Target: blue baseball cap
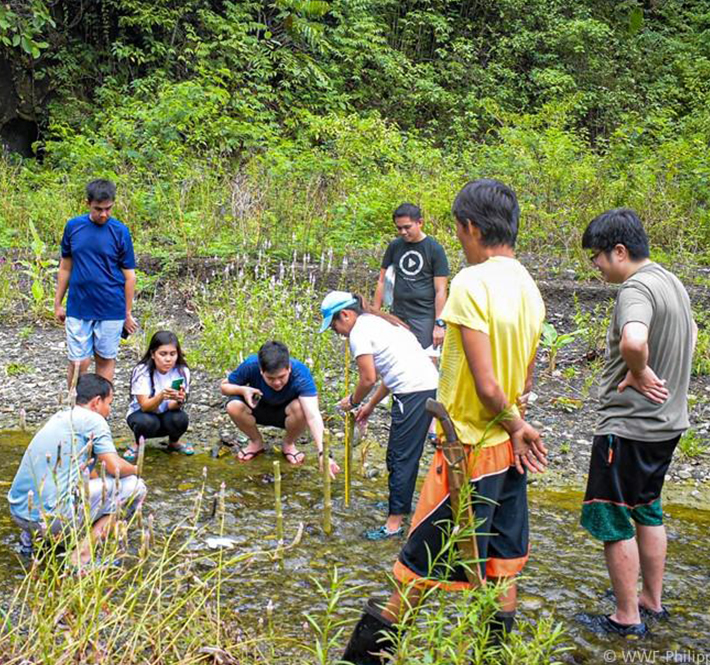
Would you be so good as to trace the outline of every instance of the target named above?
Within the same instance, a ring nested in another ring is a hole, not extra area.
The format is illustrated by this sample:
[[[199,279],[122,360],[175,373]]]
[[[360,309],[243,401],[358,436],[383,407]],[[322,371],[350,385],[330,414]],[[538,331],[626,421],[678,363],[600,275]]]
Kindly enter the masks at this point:
[[[321,306],[321,311],[323,319],[319,332],[322,333],[330,327],[334,315],[344,309],[357,303],[358,301],[351,292],[337,291],[332,291],[324,297]]]

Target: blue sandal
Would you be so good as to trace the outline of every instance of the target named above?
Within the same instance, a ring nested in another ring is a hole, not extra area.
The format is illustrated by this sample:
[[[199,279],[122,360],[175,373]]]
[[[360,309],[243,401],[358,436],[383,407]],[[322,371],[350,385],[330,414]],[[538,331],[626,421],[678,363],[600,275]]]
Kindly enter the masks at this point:
[[[189,443],[178,443],[176,444],[168,444],[168,452],[175,452],[183,455],[190,456],[194,455],[195,453],[194,447]]]
[[[130,446],[123,452],[123,458],[127,461],[131,463],[135,463],[137,459],[138,453],[138,449]]]
[[[365,531],[363,535],[367,540],[376,541],[385,540],[396,536],[400,536],[404,533],[404,529],[401,525],[396,531],[390,531],[384,525],[377,528]]]

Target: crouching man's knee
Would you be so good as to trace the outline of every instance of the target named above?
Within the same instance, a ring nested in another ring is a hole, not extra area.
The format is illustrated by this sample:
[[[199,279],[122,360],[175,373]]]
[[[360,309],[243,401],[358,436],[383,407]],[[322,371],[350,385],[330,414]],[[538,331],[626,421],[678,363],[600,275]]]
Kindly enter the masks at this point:
[[[147,488],[143,480],[135,476],[130,476],[120,480],[119,496],[119,500],[122,506],[125,506],[129,515],[132,515],[143,502],[147,493]]]

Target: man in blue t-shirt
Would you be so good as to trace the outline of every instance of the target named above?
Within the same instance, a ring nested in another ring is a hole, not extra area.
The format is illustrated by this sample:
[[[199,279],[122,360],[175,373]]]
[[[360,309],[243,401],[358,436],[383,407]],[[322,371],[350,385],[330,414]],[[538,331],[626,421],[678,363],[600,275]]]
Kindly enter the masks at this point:
[[[324,426],[318,403],[317,390],[311,373],[307,366],[295,359],[291,359],[287,346],[277,341],[271,341],[262,345],[257,355],[251,355],[222,381],[221,392],[228,397],[227,412],[234,423],[249,439],[247,446],[238,451],[237,459],[242,462],[249,462],[264,451],[264,442],[257,425],[278,427],[286,431],[282,446],[283,455],[290,464],[297,466],[303,463],[305,455],[295,447],[296,440],[308,427],[319,451],[319,464],[322,469],[323,461],[323,436]],[[330,471],[333,477],[340,470],[334,459],[329,459]]]
[[[119,343],[123,328],[129,335],[137,329],[137,323],[131,314],[135,284],[135,259],[132,241],[128,227],[110,215],[116,192],[115,184],[107,180],[94,180],[87,185],[86,194],[89,213],[68,220],[61,243],[61,255],[54,306],[56,319],[65,323],[69,362],[68,381],[71,386],[75,363],[79,363],[79,373],[87,372],[92,358],[95,359],[96,373],[112,382]],[[61,304],[69,288],[66,311]]]

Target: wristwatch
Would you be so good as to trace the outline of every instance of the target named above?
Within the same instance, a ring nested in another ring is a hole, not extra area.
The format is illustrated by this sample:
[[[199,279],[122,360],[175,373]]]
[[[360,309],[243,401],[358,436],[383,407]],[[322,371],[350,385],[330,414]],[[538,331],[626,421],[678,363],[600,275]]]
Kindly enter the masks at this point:
[[[446,328],[446,323],[443,319],[439,318],[437,319],[435,319],[435,325],[442,328]]]

